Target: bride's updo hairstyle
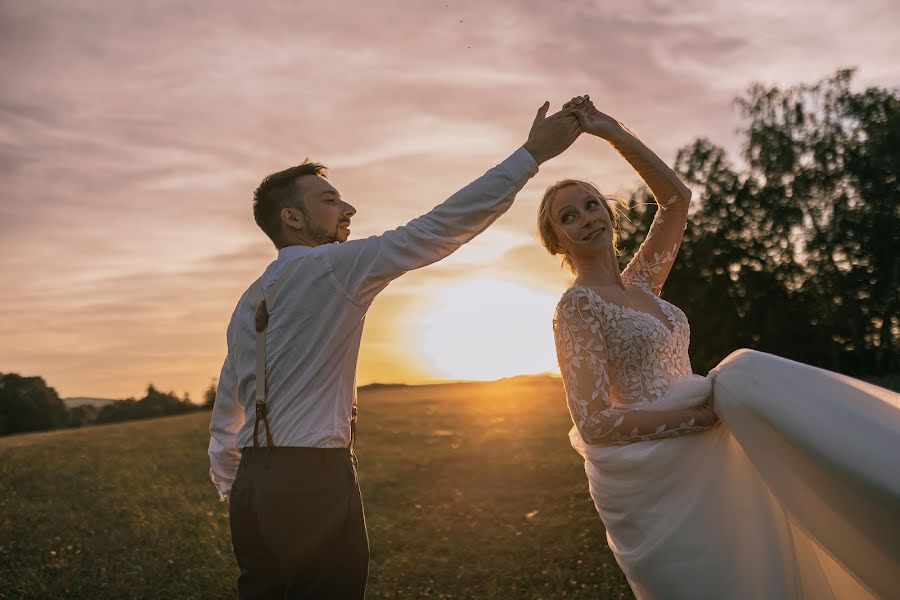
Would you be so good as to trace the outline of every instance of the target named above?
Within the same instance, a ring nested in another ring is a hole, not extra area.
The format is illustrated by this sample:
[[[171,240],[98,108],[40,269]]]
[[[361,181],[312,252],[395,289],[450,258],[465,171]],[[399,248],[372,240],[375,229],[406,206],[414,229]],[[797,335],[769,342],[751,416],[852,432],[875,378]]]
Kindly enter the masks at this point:
[[[619,238],[618,229],[619,221],[616,205],[621,203],[624,207],[624,202],[616,197],[602,194],[594,185],[588,182],[574,179],[564,179],[549,186],[545,192],[538,210],[538,229],[542,245],[552,255],[558,255],[559,240],[551,225],[550,205],[559,190],[568,186],[577,186],[600,201],[604,205],[610,216],[613,228],[612,237],[613,252],[617,255],[621,254],[618,245]],[[570,272],[576,273],[574,265],[570,257],[563,253],[563,263]]]

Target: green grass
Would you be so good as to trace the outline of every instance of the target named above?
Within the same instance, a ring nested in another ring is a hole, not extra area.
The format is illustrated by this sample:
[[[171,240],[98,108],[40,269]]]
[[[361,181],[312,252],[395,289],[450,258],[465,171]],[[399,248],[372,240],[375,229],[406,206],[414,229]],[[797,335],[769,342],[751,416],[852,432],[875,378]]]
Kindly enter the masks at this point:
[[[358,437],[361,483],[370,537],[371,557],[368,598],[473,598],[484,599],[633,598],[605,542],[604,530],[590,499],[581,459],[569,446],[566,435],[570,425],[559,381],[537,378],[494,383],[375,389],[361,392]],[[172,599],[233,597],[237,568],[230,546],[227,511],[207,479],[208,412],[170,418],[0,438],[0,598],[117,598]]]

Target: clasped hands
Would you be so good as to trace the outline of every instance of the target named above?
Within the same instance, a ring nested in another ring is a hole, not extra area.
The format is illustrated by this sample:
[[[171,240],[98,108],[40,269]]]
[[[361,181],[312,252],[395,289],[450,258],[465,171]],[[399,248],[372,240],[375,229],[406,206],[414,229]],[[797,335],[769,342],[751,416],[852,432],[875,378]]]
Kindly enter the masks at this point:
[[[560,111],[548,117],[549,102],[545,102],[538,110],[527,141],[524,146],[539,164],[558,155],[568,148],[581,133],[589,133],[610,141],[625,130],[618,121],[595,108],[588,95],[574,97],[565,103]]]

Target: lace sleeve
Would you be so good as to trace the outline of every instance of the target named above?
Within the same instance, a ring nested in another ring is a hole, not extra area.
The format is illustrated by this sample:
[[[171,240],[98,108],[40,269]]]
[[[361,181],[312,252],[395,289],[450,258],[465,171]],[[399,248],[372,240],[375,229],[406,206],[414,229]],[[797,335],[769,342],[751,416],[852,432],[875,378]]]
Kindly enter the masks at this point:
[[[660,294],[664,283],[671,269],[680,246],[687,223],[687,209],[689,200],[675,194],[664,203],[660,202],[647,236],[621,275],[623,280],[636,283],[656,295]]]
[[[669,167],[632,132],[623,126],[621,134],[610,140],[614,147],[638,173],[647,185],[657,201],[658,209],[646,238],[622,274],[623,280],[630,280],[658,296],[677,256],[686,226],[691,193],[673,170]]]
[[[696,423],[693,412],[688,410],[654,411],[624,408],[613,404],[610,397],[610,383],[607,372],[608,358],[606,343],[600,324],[587,298],[576,293],[567,293],[559,303],[553,325],[558,359],[565,388],[568,406],[572,418],[585,443],[597,445],[626,444],[641,441],[671,437],[707,429],[711,426]]]

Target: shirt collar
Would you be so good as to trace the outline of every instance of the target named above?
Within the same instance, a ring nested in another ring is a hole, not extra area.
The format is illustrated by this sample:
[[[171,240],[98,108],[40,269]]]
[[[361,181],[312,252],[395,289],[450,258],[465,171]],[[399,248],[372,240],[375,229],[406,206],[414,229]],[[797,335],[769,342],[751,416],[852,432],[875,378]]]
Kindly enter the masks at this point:
[[[313,247],[302,245],[292,245],[281,248],[278,253],[277,261],[288,260],[294,260],[306,256],[314,251]]]

